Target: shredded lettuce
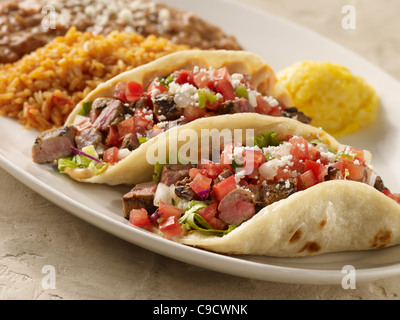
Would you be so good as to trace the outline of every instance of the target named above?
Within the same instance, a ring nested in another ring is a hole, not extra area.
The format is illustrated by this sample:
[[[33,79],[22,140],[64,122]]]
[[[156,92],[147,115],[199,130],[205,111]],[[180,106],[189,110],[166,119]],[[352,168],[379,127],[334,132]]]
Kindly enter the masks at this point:
[[[89,146],[84,148],[77,154],[64,158],[58,159],[58,169],[60,173],[65,173],[66,168],[77,169],[88,169],[92,171],[96,175],[103,173],[108,167],[107,163],[100,162],[98,154],[93,146]]]
[[[58,160],[58,169],[60,173],[64,173],[67,168],[71,168],[73,169],[77,168],[77,164],[76,163],[73,159],[73,157],[68,157],[70,158],[62,158]]]
[[[261,133],[259,136],[254,138],[254,144],[260,148],[263,148],[273,146],[278,146],[282,143],[275,137],[277,136],[277,132],[271,131],[267,131],[269,132]]]
[[[214,229],[209,225],[205,219],[198,214],[199,211],[207,207],[209,205],[205,202],[200,201],[196,201],[184,202],[182,201],[179,206],[183,210],[184,214],[178,221],[186,230],[195,230],[208,233],[212,233],[221,236],[225,235],[233,230],[238,226],[230,225],[227,230],[218,230]]]

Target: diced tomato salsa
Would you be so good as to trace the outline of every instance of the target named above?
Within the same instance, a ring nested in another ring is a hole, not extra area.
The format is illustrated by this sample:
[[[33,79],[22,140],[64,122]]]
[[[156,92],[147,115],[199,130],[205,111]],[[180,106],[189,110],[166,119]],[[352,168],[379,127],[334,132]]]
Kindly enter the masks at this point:
[[[257,113],[274,116],[285,116],[286,106],[281,103],[273,97],[266,96],[256,90],[251,84],[251,79],[248,75],[236,73],[230,73],[227,67],[203,69],[195,66],[192,70],[186,69],[178,70],[163,78],[156,78],[145,87],[140,83],[133,81],[123,81],[116,84],[113,98],[100,98],[86,103],[80,114],[86,114],[88,119],[76,125],[77,134],[86,136],[88,129],[93,135],[97,135],[99,129],[103,137],[103,142],[95,139],[96,143],[102,143],[109,147],[136,149],[140,143],[123,143],[124,139],[128,136],[143,143],[168,130],[170,121],[178,124],[191,122],[201,118],[236,113]],[[114,108],[109,108],[112,103]],[[115,105],[117,101],[121,105]]]

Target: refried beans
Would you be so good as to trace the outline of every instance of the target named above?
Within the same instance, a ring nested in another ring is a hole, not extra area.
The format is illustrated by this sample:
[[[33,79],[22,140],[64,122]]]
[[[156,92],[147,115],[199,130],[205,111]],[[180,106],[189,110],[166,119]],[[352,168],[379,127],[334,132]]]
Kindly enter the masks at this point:
[[[78,31],[88,31],[96,35],[101,34],[105,35],[114,30],[136,32],[144,36],[153,35],[165,37],[177,44],[184,44],[202,49],[215,49],[242,50],[234,37],[226,35],[221,29],[208,23],[191,13],[171,8],[165,5],[144,0],[26,0],[22,1],[10,0],[2,0],[0,4],[0,63],[9,63],[17,61],[23,56],[45,45],[57,36],[63,36],[74,25]],[[43,25],[43,21],[48,23]]]

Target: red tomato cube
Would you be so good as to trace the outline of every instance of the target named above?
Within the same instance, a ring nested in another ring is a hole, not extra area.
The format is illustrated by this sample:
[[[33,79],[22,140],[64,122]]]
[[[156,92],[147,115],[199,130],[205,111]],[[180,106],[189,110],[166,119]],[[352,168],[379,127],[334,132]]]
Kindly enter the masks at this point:
[[[119,123],[117,127],[118,129],[119,140],[121,141],[129,134],[134,134],[136,133],[135,129],[134,118],[132,117]]]
[[[213,72],[213,77],[215,81],[227,80],[230,81],[230,78],[231,80],[230,74],[226,66],[222,68],[218,69]]]
[[[255,109],[256,112],[261,114],[270,115],[268,114],[272,111],[272,107],[269,104],[261,95],[258,95],[256,96],[257,106]]]
[[[213,89],[214,87],[214,81],[212,77],[209,72],[205,71],[206,72],[199,72],[193,75],[193,81],[195,84],[197,88],[201,89],[208,88]]]
[[[221,93],[224,98],[224,100],[233,101],[237,96],[232,84],[229,80],[221,80],[215,82],[215,87],[217,91],[217,92]]]
[[[198,194],[203,191],[208,190],[210,190],[212,181],[212,179],[205,176],[201,174],[197,174],[193,181],[189,184],[189,185],[193,191],[197,194]]]
[[[305,160],[305,171],[307,171],[311,170],[314,174],[315,177],[317,178],[318,182],[323,182],[328,174],[328,168],[322,164],[314,161],[309,160]]]
[[[305,190],[317,184],[318,182],[318,181],[313,172],[311,171],[313,170],[309,170],[299,176],[298,183],[298,189],[301,190]]]
[[[116,86],[114,92],[114,96],[118,99],[124,102],[128,102],[126,95],[127,89],[128,86],[126,82],[119,82]]]
[[[178,208],[178,207],[165,203],[162,201],[160,201],[159,204],[159,215],[160,213],[161,217],[166,218],[173,216],[179,218],[181,217],[182,213],[181,209]]]
[[[227,226],[228,225],[218,218],[217,217],[217,213],[218,203],[215,203],[205,208],[200,210],[198,213],[214,230],[222,230],[226,229]]]
[[[106,150],[103,156],[103,161],[110,164],[114,164],[119,162],[119,159],[118,154],[119,150],[117,147],[113,147]]]
[[[133,225],[139,227],[145,227],[150,225],[150,220],[148,216],[148,213],[146,209],[142,208],[143,209],[133,209],[130,214],[130,217],[129,222]]]
[[[180,85],[182,85],[186,83],[193,84],[194,84],[193,78],[193,74],[191,71],[187,70],[179,70],[181,71],[177,71],[173,74],[176,76],[175,82]]]
[[[220,201],[233,190],[237,189],[236,181],[234,176],[232,176],[228,178],[219,182],[220,183],[215,184],[213,188],[214,193],[218,201]]]
[[[178,236],[182,234],[183,230],[178,221],[176,217],[177,216],[170,216],[159,223],[159,229],[164,235],[167,239],[171,239]]]
[[[106,139],[106,141],[105,141],[107,146],[119,146],[120,144],[119,134],[118,129],[116,126],[110,126]]]
[[[382,193],[389,197],[400,204],[400,194],[394,194],[392,193],[388,190],[383,190]]]
[[[294,157],[298,159],[303,160],[309,159],[309,154],[308,141],[302,137],[294,137],[289,140],[289,141],[292,145],[291,149],[291,153]]]
[[[133,81],[128,81],[127,84],[126,94],[126,98],[128,102],[134,102],[140,99],[144,93],[142,85],[140,83]]]
[[[160,83],[158,79],[155,79],[150,85],[147,90],[147,96],[151,98],[154,90],[158,90],[160,92],[158,93],[163,93],[168,92],[168,89]]]

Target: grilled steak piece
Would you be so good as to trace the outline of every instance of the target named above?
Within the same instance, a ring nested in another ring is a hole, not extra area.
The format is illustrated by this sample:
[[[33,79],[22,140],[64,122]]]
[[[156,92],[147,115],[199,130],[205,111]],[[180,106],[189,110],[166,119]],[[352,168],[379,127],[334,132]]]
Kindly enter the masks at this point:
[[[99,98],[95,100],[94,99],[90,113],[90,119],[91,123],[94,123],[100,115],[102,112],[109,104],[113,99],[105,98]]]
[[[193,190],[189,185],[192,181],[193,180],[187,177],[180,181],[175,184],[175,194],[180,198],[189,201],[196,200],[200,200],[200,198]]]
[[[153,99],[153,111],[154,113],[160,121],[171,121],[179,119],[182,115],[183,114],[181,109],[177,107],[177,105],[175,101],[174,102],[174,97],[166,95],[162,95]]]
[[[149,107],[147,102],[148,100],[147,96],[144,96],[140,98],[135,102],[130,104],[130,108],[133,110],[134,109],[148,109]]]
[[[161,182],[168,186],[170,186],[179,182],[183,180],[188,177],[189,177],[189,170],[194,167],[190,164],[186,165],[164,165],[161,177]]]
[[[254,113],[255,111],[253,107],[246,98],[242,98],[234,101],[227,101],[221,104],[218,110],[218,114],[221,115],[227,114],[246,113]]]
[[[388,188],[386,188],[382,179],[380,176],[377,176],[374,186],[374,188],[381,192],[385,190],[388,190]]]
[[[260,189],[259,194],[259,200],[264,208],[265,207],[273,203],[287,198],[291,195],[297,192],[297,179],[292,179],[284,181],[280,181],[274,184],[264,186]]]
[[[139,209],[143,208],[147,210],[150,215],[155,212],[157,208],[154,205],[154,201],[157,188],[158,184],[154,182],[149,183],[138,184],[128,193],[123,196],[123,207],[124,217],[128,220],[130,216],[130,212],[134,209]]]
[[[226,169],[228,170],[224,170],[214,181],[214,184],[216,184],[234,175],[231,170]]]
[[[300,112],[297,108],[293,107],[291,108],[286,108],[283,112],[283,116],[289,118],[291,118],[303,123],[307,124],[311,124],[313,118],[309,117],[302,112]]]
[[[131,151],[135,150],[140,147],[140,143],[138,138],[136,134],[132,133],[129,134],[124,137],[126,138],[124,138],[121,146],[120,149],[128,149]]]
[[[329,167],[328,170],[328,175],[323,179],[326,181],[336,180],[340,180],[342,177],[342,175],[339,169],[333,167]]]
[[[111,100],[113,101],[109,102],[107,106],[101,113],[93,124],[93,127],[96,128],[102,132],[107,132],[109,128],[110,125],[118,118],[119,118],[124,115],[123,103],[119,100]]]
[[[102,156],[107,148],[107,147],[104,142],[103,134],[97,129],[93,127],[92,128],[84,130],[80,135],[76,136],[75,141],[78,149],[82,150],[85,147],[93,145],[95,149],[99,156]]]
[[[44,133],[37,138],[33,147],[32,148],[32,155],[33,161],[39,164],[50,163],[60,158],[66,157],[72,154],[71,147],[75,147],[75,141],[76,131],[73,126],[69,126],[62,128],[56,129],[52,131]]]
[[[256,196],[252,192],[241,189],[236,189],[224,197],[218,206],[219,215],[219,219],[228,224],[238,226],[244,222],[250,219],[254,216],[255,212],[255,202]]]

